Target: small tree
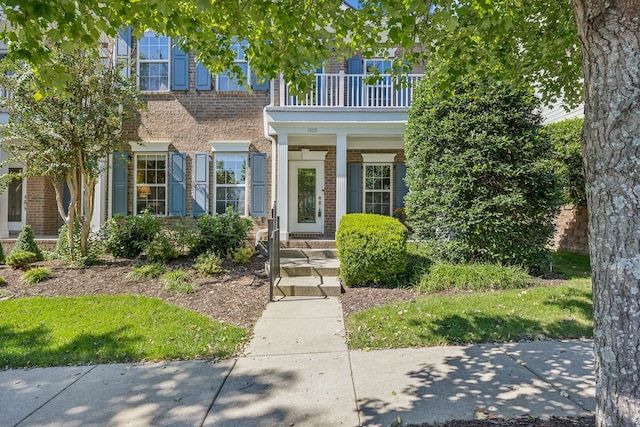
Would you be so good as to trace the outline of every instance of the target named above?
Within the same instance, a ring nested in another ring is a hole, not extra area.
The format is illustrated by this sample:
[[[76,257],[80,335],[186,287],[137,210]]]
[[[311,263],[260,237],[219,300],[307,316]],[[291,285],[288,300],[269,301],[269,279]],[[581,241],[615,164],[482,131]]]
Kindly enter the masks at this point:
[[[536,112],[539,103],[528,86],[476,78],[456,84],[453,90],[440,85],[437,76],[425,79],[415,95],[406,135],[407,181],[410,190],[406,200],[407,215],[416,237],[431,241],[445,258],[457,261],[497,262],[541,267],[546,254],[545,247],[553,230],[552,222],[558,206],[558,192],[549,156],[551,152],[549,142],[540,131],[541,116]]]
[[[26,165],[21,176],[45,176],[51,178],[55,192],[59,213],[68,227],[68,238],[69,248],[74,248],[74,236],[72,224],[78,223],[80,230],[80,247],[82,256],[87,256],[87,246],[90,230],[90,221],[93,215],[95,186],[100,173],[105,169],[107,156],[117,150],[121,143],[120,131],[122,120],[141,106],[135,84],[121,75],[120,70],[95,51],[74,51],[70,53],[63,53],[52,48],[57,63],[68,77],[64,88],[49,89],[45,95],[38,90],[46,86],[37,71],[28,63],[13,64],[6,61],[1,65],[5,73],[0,73],[0,85],[10,91],[12,95],[2,100],[0,106],[10,111],[8,123],[3,127],[0,147],[12,155],[0,165],[18,161]],[[70,192],[69,206],[63,206],[63,191],[59,182],[65,182]],[[15,176],[6,174],[0,183],[5,185]],[[70,258],[75,261],[75,254],[70,250]]]
[[[554,168],[562,191],[563,203],[584,206],[586,206],[585,184],[581,145],[582,141],[583,122],[583,118],[577,118],[546,125],[545,129],[549,135],[553,147],[554,155]]]
[[[19,234],[14,246],[11,252],[23,251],[32,252],[35,256],[35,261],[41,261],[45,259],[41,251],[38,247],[35,241],[35,236],[32,229],[29,225],[25,225]]]

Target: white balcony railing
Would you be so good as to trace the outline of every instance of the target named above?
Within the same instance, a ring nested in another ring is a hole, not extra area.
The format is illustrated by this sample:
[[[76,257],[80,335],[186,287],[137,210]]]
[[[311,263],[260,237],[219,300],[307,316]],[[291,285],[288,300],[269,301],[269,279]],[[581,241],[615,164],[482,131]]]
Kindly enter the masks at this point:
[[[312,91],[303,95],[294,95],[290,93],[291,85],[285,85],[282,79],[280,87],[285,87],[280,92],[280,106],[309,107],[369,107],[373,108],[390,107],[410,107],[415,84],[424,76],[415,74],[399,77],[381,73],[375,81],[369,81],[373,77],[360,74],[347,74],[341,72],[337,74],[317,74]]]

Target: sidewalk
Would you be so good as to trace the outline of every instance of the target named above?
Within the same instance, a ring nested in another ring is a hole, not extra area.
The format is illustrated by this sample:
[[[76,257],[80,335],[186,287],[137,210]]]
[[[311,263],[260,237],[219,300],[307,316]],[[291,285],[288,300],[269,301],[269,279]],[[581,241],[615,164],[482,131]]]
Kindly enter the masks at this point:
[[[506,417],[528,414],[534,417],[589,414],[595,409],[592,342],[588,341],[546,341],[468,346],[369,351],[349,351],[346,345],[342,313],[339,299],[287,298],[269,305],[256,325],[254,337],[248,346],[245,357],[218,363],[192,361],[149,364],[126,364],[1,371],[0,379],[0,426],[257,426],[387,426],[399,419],[406,424],[473,418],[477,409]]]

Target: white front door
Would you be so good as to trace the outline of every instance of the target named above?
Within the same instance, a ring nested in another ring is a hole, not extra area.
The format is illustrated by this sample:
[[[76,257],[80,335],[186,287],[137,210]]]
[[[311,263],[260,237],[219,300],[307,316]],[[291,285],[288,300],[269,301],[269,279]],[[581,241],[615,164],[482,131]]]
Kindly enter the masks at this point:
[[[290,232],[307,233],[324,233],[324,161],[291,161],[289,164],[290,185],[289,190],[289,210]]]
[[[20,231],[25,224],[25,213],[24,209],[25,191],[25,187],[23,179],[14,179],[9,184],[7,189],[8,197],[8,227],[9,231]],[[9,167],[9,173],[20,173],[23,168],[15,167]]]

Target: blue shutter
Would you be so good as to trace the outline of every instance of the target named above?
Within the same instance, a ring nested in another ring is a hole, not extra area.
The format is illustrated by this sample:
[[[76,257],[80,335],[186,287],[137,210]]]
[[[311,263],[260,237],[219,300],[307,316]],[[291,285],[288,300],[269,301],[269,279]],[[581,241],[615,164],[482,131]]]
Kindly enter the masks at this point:
[[[269,90],[270,83],[269,79],[265,77],[261,80],[259,81],[256,74],[252,72],[252,82],[251,86],[253,90],[258,91],[265,91]]]
[[[251,192],[250,215],[253,217],[267,217],[267,155],[264,153],[253,152],[251,155]]]
[[[199,216],[208,213],[209,199],[209,153],[203,152],[194,153],[193,162],[193,216]]]
[[[130,77],[130,61],[132,37],[132,26],[128,26],[119,30],[118,35],[115,40],[114,55],[115,53],[115,61],[117,65],[123,64],[123,67],[121,71],[122,76],[126,78]]]
[[[347,213],[360,213],[362,210],[361,206],[362,198],[362,165],[359,163],[348,163],[347,180]]]
[[[169,155],[169,163],[170,167],[169,174],[170,177],[169,182],[169,216],[186,216],[186,157],[185,153],[171,152]]]
[[[188,90],[188,53],[183,50],[178,40],[177,40],[172,49],[171,86],[171,90]]]
[[[207,68],[205,67],[203,63],[197,63],[196,65],[195,90],[212,90],[212,78],[211,74]]]
[[[395,174],[395,204],[394,209],[400,208],[405,206],[404,202],[404,198],[407,194],[408,190],[407,186],[405,182],[406,170],[406,165],[403,163],[399,163],[394,166],[396,167]]]
[[[348,96],[347,98],[348,106],[362,106],[363,81],[362,76],[349,78],[350,86],[348,89]],[[350,74],[363,75],[363,59],[360,57],[353,57],[348,60],[347,65],[347,73]]]
[[[111,197],[112,215],[120,214],[125,216],[128,215],[128,154],[121,152],[114,152],[112,158],[112,180]]]

